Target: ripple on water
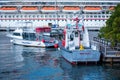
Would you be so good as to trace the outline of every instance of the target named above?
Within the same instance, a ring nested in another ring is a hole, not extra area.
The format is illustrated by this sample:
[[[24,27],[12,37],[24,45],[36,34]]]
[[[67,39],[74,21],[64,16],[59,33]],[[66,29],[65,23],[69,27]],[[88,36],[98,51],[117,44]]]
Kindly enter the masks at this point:
[[[2,32],[0,32],[0,80],[120,80],[120,65],[116,66],[112,66],[96,65],[85,65],[73,66],[70,64],[60,56],[60,54],[61,52],[55,49],[48,49],[33,47],[27,47],[16,45],[12,45],[9,40],[10,39],[5,36],[6,33]],[[93,35],[93,32],[92,33]]]

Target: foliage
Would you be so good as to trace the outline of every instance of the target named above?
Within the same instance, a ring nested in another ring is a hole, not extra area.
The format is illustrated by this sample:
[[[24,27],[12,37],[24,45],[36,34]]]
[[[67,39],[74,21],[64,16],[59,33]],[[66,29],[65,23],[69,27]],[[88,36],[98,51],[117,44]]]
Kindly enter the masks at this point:
[[[110,17],[106,22],[106,26],[102,27],[99,32],[99,35],[97,35],[101,38],[104,38],[111,41],[114,47],[116,43],[119,42],[120,42],[120,4],[118,4],[115,8],[115,10]]]

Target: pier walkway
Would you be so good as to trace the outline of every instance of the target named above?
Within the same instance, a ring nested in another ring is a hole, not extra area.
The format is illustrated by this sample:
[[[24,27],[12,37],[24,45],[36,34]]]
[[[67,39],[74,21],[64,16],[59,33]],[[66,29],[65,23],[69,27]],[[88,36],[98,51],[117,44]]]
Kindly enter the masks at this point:
[[[97,49],[101,52],[102,56],[102,61],[105,62],[110,62],[112,64],[116,62],[120,62],[120,43],[116,43],[118,44],[114,47],[111,46],[111,42],[104,39],[99,39],[101,38],[94,37],[93,40],[95,42],[98,44]]]

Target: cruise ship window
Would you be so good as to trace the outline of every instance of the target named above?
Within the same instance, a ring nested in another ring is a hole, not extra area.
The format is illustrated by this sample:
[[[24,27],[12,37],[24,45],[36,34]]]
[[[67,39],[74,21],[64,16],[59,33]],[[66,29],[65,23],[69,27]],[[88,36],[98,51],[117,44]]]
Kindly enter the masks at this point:
[[[66,17],[67,18],[68,18],[67,14]]]
[[[47,16],[48,15],[45,15],[45,19]]]
[[[8,17],[11,18],[10,14]]]
[[[6,18],[6,14],[4,17]]]
[[[94,17],[96,18],[98,16],[95,15]]]
[[[0,17],[2,18],[4,16],[1,15]]]
[[[25,15],[24,17],[26,18],[28,16]]]
[[[16,18],[18,18],[18,15],[16,15]]]
[[[31,16],[34,18],[35,16],[36,15]]]
[[[61,19],[62,18],[65,16],[61,15]]]
[[[41,15],[41,18],[43,18],[43,15]]]
[[[85,16],[88,18],[89,18],[89,15]]]
[[[55,17],[55,15],[52,16]]]
[[[70,15],[70,18],[74,17],[72,16],[74,15]]]
[[[56,16],[59,18],[60,18],[60,15]]]
[[[37,15],[37,18],[39,18],[39,15]]]
[[[51,15],[48,16],[51,18]]]

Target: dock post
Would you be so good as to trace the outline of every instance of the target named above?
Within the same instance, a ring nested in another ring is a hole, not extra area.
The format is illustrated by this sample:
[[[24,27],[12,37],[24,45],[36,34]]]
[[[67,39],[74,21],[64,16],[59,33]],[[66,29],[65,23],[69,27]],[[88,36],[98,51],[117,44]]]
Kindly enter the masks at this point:
[[[97,66],[97,61],[95,63]]]
[[[113,64],[113,58],[111,58],[110,63],[112,66]]]
[[[104,56],[106,56],[107,52],[106,45],[105,46]]]

